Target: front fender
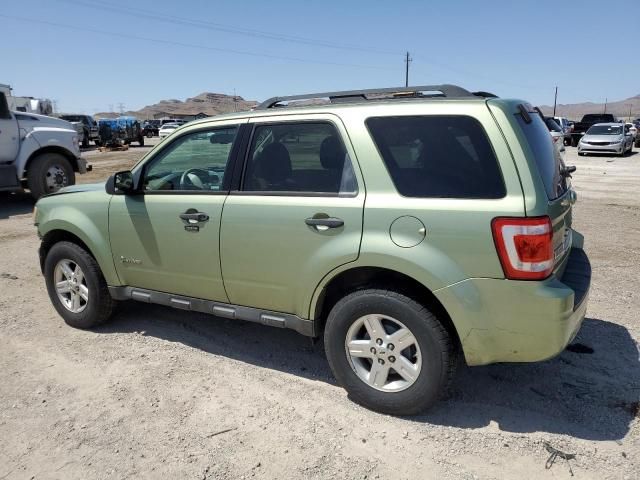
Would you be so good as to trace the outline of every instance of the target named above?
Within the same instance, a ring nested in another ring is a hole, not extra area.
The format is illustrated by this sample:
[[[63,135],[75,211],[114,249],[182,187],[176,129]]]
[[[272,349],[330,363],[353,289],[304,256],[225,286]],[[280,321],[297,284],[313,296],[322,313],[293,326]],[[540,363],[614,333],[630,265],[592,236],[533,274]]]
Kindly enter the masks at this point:
[[[108,285],[121,285],[113,261],[109,239],[108,222],[108,209],[109,199],[105,198],[105,194],[94,192],[87,192],[83,194],[74,194],[45,197],[38,202],[38,233],[42,238],[48,233],[59,230],[73,234],[85,243],[96,260]],[[63,204],[61,198],[66,201]]]
[[[16,171],[19,179],[23,179],[25,176],[27,164],[32,155],[42,147],[37,140],[37,137],[31,132],[23,138],[21,138],[19,152],[15,163],[16,167]]]

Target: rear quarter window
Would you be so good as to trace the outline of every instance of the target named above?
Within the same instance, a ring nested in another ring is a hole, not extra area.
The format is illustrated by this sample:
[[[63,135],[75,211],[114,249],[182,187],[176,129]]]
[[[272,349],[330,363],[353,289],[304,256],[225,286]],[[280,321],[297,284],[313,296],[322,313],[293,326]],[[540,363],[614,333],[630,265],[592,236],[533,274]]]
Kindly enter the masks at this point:
[[[506,193],[504,182],[496,157],[489,140],[481,124],[474,118],[467,116],[403,116],[401,117],[374,117],[367,119],[366,124],[379,151],[396,188],[401,195],[408,197],[431,198],[461,198],[492,199],[503,198]]]

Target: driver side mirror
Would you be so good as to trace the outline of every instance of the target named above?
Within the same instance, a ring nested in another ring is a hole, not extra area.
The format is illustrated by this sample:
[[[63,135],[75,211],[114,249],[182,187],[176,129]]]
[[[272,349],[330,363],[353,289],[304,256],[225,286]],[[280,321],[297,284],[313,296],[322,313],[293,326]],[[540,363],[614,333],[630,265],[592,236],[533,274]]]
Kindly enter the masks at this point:
[[[116,173],[109,177],[105,185],[106,192],[112,195],[117,194],[129,194],[134,192],[135,188],[133,175],[131,171],[122,171]]]

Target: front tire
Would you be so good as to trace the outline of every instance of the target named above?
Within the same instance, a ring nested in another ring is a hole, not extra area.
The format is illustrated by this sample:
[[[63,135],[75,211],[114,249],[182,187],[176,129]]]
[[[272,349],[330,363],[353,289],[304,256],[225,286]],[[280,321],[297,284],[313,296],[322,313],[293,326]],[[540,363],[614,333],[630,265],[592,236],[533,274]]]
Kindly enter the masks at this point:
[[[63,187],[75,184],[75,174],[69,160],[61,154],[53,153],[44,153],[32,160],[27,170],[27,185],[32,195],[36,200],[44,195],[54,193]]]
[[[383,413],[395,415],[412,415],[426,410],[448,391],[457,363],[456,349],[447,331],[432,312],[412,299],[396,292],[376,289],[369,289],[355,292],[338,301],[329,314],[324,335],[326,354],[331,368],[337,380],[347,391],[351,399],[367,408]]]
[[[71,242],[58,242],[50,249],[45,260],[44,273],[48,293],[54,307],[67,324],[75,328],[86,329],[95,327],[105,322],[111,317],[116,305],[109,292],[105,280],[97,263],[93,257],[81,247]]]

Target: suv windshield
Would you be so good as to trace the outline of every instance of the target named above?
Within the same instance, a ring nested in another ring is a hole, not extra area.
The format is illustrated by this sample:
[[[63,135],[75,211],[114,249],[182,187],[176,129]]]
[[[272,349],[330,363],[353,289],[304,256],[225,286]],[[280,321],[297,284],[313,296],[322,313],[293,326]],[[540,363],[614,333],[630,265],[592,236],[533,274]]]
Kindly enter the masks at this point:
[[[588,129],[587,134],[592,135],[622,135],[622,126],[620,125],[613,126],[609,125],[595,125]]]
[[[564,166],[559,150],[552,141],[547,126],[540,115],[529,106],[529,123],[526,122],[522,114],[516,114],[517,122],[526,139],[527,143],[530,148],[532,156],[536,163],[538,172],[542,178],[548,198],[553,200],[563,195],[568,188],[566,178],[561,174],[561,170]]]

